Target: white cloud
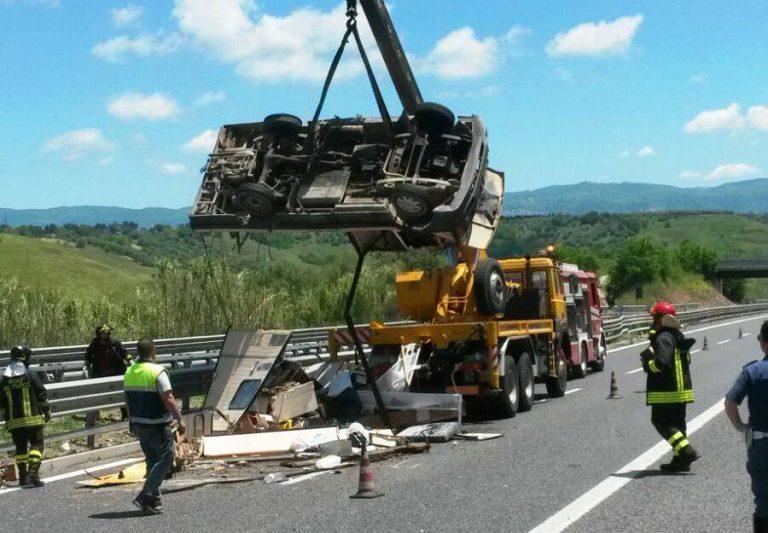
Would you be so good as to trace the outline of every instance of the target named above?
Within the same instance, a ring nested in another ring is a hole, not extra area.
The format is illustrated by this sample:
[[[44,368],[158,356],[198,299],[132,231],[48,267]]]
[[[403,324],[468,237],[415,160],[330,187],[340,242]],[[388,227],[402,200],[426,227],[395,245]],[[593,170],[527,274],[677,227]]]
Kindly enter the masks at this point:
[[[181,32],[221,62],[234,64],[237,72],[245,77],[262,82],[299,81],[320,81],[325,79],[329,63],[338,46],[346,18],[343,3],[328,12],[310,8],[299,8],[284,16],[276,16],[259,12],[254,0],[175,0],[174,14]],[[362,65],[356,54],[354,42],[350,42],[336,75],[338,79],[347,79],[363,72]],[[361,35],[373,62],[378,60],[374,42],[364,16],[358,18]]]
[[[768,106],[759,105],[750,107],[747,113],[746,118],[750,126],[759,130],[768,130]]]
[[[693,170],[687,169],[689,170],[684,170],[680,172],[679,177],[685,179],[694,179],[699,178],[703,176],[703,174],[701,171]]]
[[[499,54],[498,40],[494,37],[479,39],[472,28],[464,27],[448,34],[439,40],[426,57],[418,62],[423,70],[435,74],[439,77],[446,79],[469,78],[476,78],[484,76],[495,70],[499,63],[498,52]]]
[[[645,146],[638,150],[636,154],[637,157],[647,157],[654,156],[657,154],[656,153],[655,149],[651,146]]]
[[[42,150],[47,153],[56,153],[61,155],[62,159],[67,160],[73,160],[81,158],[92,152],[103,152],[113,150],[114,144],[105,138],[101,130],[94,128],[88,128],[68,132],[52,138],[45,141]]]
[[[181,163],[162,163],[160,166],[160,170],[162,174],[167,175],[175,175],[187,173],[187,169],[185,165]]]
[[[532,34],[532,30],[530,28],[521,26],[513,26],[503,37],[504,41],[515,44],[524,38]]]
[[[170,96],[159,93],[148,94],[138,93],[127,93],[113,99],[109,104],[108,109],[109,113],[120,118],[129,120],[138,119],[148,120],[152,121],[173,118],[177,116],[181,113],[181,109],[177,102]]]
[[[129,5],[122,8],[117,8],[110,10],[113,22],[116,27],[122,27],[131,24],[139,19],[143,13],[143,8],[135,5]]]
[[[184,150],[200,153],[207,154],[213,151],[218,135],[218,131],[211,129],[204,131],[183,145]]]
[[[701,112],[692,120],[685,125],[685,131],[692,133],[698,133],[711,131],[721,129],[728,129],[735,130],[744,128],[745,124],[744,118],[740,115],[740,107],[738,103],[733,103],[725,108],[705,111]]]
[[[722,164],[706,174],[705,179],[711,181],[723,179],[725,180],[742,178],[757,175],[761,173],[761,169],[751,165],[743,163]]]
[[[617,155],[621,158],[628,158],[634,155],[634,156],[639,158],[644,157],[650,157],[656,155],[656,151],[651,145],[647,145],[642,147],[635,151],[625,150],[622,151]]]
[[[143,33],[135,37],[118,36],[99,43],[92,47],[91,52],[97,57],[110,62],[118,62],[128,55],[133,54],[140,57],[146,57],[156,55],[166,55],[176,51],[182,46],[183,41],[179,34],[173,33],[166,35],[162,33]]]
[[[621,17],[611,22],[603,21],[580,24],[564,32],[558,33],[548,44],[546,48],[547,53],[552,57],[565,56],[596,56],[619,55],[625,53],[629,48],[644,18],[642,15]]]
[[[202,94],[195,99],[194,105],[198,107],[208,105],[213,103],[217,103],[225,101],[227,97],[226,92],[220,90],[218,91],[210,91]]]

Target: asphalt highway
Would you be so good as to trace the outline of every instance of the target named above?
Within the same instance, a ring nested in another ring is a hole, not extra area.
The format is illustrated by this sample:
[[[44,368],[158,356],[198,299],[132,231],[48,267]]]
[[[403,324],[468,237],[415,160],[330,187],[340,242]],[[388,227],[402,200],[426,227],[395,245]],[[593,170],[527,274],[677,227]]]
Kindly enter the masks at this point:
[[[662,475],[657,466],[671,455],[650,424],[644,397],[645,374],[638,370],[640,346],[631,346],[610,351],[605,371],[568,382],[569,394],[562,399],[547,400],[543,385],[537,387],[538,402],[530,413],[521,413],[512,419],[464,424],[467,431],[504,433],[502,438],[483,442],[455,442],[433,446],[431,452],[374,463],[375,485],[385,496],[371,500],[350,500],[358,485],[356,467],[282,484],[251,483],[210,486],[164,495],[165,514],[146,518],[130,504],[136,489],[117,488],[94,491],[74,488],[79,477],[51,480],[43,489],[0,492],[2,531],[143,531],[150,527],[154,531],[392,531],[415,532],[460,531],[521,532],[652,532],[751,531],[752,497],[744,464],[746,453],[740,435],[731,429],[722,411],[722,399],[743,365],[761,356],[756,338],[763,317],[751,317],[743,320],[693,328],[686,333],[696,339],[692,368],[696,402],[688,407],[689,438],[702,455],[689,474]],[[621,399],[608,400],[611,370],[616,374]],[[704,335],[710,349],[701,351]]]

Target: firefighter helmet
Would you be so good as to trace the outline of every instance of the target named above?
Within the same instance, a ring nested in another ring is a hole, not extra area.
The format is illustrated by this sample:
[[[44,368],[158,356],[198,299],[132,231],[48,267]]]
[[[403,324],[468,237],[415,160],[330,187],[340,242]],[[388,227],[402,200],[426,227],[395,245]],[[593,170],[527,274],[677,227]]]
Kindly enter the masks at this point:
[[[104,323],[96,327],[95,332],[97,337],[102,332],[107,334],[108,336],[111,332],[111,327],[106,323]]]
[[[32,353],[31,349],[25,346],[14,346],[10,351],[10,356],[11,360],[15,360],[20,361],[27,365],[29,365],[30,360]]]
[[[668,302],[664,301],[657,302],[651,307],[650,312],[651,316],[667,315],[676,316],[676,309],[674,305]]]

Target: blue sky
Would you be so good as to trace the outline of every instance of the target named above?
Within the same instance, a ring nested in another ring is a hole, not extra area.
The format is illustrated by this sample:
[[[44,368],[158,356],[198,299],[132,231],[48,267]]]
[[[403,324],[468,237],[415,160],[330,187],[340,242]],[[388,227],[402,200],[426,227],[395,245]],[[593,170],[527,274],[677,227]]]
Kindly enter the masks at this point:
[[[508,192],[583,181],[663,183],[687,187],[768,176],[768,3],[763,0],[650,2],[535,0],[519,1],[391,0],[391,14],[410,58],[425,99],[446,104],[458,114],[477,114],[485,118],[491,138],[491,165],[505,171]],[[62,205],[179,206],[191,205],[213,133],[224,123],[258,121],[272,112],[289,112],[308,119],[315,107],[324,74],[345,27],[341,2],[333,0],[124,0],[0,0],[0,207],[41,208]],[[328,115],[378,114],[357,58],[350,54],[325,108]],[[398,114],[401,107],[378,60],[376,64],[391,112]]]

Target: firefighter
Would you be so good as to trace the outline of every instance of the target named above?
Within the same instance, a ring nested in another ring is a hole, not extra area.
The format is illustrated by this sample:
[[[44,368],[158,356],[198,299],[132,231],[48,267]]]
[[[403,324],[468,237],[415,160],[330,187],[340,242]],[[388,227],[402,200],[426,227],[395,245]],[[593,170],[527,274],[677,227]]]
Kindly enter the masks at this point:
[[[30,348],[18,346],[11,349],[11,361],[0,379],[0,406],[5,413],[6,427],[12,434],[12,439],[16,447],[16,459],[19,475],[19,486],[24,487],[42,487],[44,483],[39,476],[39,469],[41,464],[44,444],[43,431],[44,424],[50,420],[51,416],[46,392],[38,374],[28,370],[31,354]]]
[[[686,405],[694,401],[694,396],[690,371],[690,349],[696,340],[685,338],[680,330],[681,325],[675,317],[677,309],[670,303],[661,300],[651,308],[650,313],[653,318],[653,325],[649,332],[650,346],[641,353],[643,368],[647,375],[646,396],[647,405],[651,405],[651,422],[659,433],[672,446],[673,456],[671,462],[661,465],[660,469],[665,472],[686,472],[690,470],[690,465],[700,457],[689,441],[687,434],[686,417]]]
[[[95,335],[88,347],[85,354],[85,363],[87,376],[94,378],[123,375],[132,362],[131,357],[119,341],[111,337],[112,328],[105,323],[95,328]],[[86,414],[86,423],[89,427],[95,424],[99,412],[93,411]],[[121,408],[122,417],[124,421],[127,417],[127,412],[125,408]]]

